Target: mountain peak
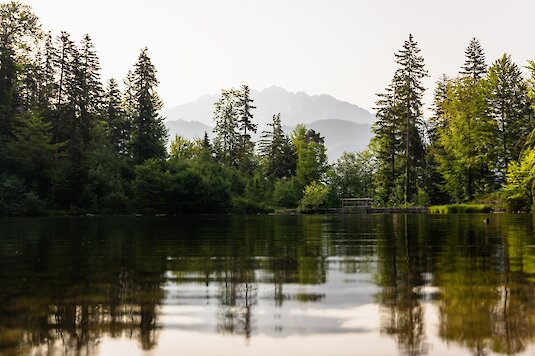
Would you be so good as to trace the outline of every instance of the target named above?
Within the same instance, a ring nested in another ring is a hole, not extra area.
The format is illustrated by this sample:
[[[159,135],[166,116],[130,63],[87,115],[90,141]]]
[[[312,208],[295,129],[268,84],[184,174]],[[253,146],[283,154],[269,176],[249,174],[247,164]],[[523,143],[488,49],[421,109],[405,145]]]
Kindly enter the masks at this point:
[[[327,94],[315,95],[310,95],[302,91],[296,92],[290,92],[279,86],[270,86],[260,91],[252,90],[251,96],[257,109],[253,113],[257,123],[269,123],[275,113],[281,113],[283,124],[293,126],[299,123],[309,123],[324,119],[337,119],[349,121],[356,123],[372,123],[374,119],[373,115],[359,106],[339,100]],[[162,111],[162,115],[170,121],[178,120],[197,121],[207,125],[213,125],[213,104],[218,100],[218,95],[205,95],[195,101],[174,107],[168,110]]]
[[[290,93],[290,92],[283,88],[279,86],[273,85],[272,86],[265,88],[259,92],[264,93],[275,92],[282,93]]]

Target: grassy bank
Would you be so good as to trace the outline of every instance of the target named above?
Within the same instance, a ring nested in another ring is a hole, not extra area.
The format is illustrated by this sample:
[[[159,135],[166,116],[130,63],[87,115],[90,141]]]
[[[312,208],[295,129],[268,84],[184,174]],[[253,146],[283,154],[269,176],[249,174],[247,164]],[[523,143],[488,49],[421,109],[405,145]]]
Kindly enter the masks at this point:
[[[431,214],[441,214],[462,213],[488,213],[492,211],[492,207],[490,205],[480,204],[453,204],[449,205],[442,205],[430,206],[428,212]]]

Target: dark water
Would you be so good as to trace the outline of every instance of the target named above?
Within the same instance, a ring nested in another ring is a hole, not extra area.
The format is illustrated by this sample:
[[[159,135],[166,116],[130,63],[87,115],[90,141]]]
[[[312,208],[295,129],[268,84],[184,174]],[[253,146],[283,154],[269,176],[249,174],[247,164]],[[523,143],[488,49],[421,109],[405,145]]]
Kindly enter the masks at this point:
[[[533,354],[535,350],[535,250],[534,223],[531,215],[475,215],[438,216],[412,215],[260,217],[114,218],[46,219],[0,219],[0,354],[134,355],[139,354],[168,355],[182,354],[273,355],[386,355]],[[490,216],[490,224],[482,223],[485,216]]]

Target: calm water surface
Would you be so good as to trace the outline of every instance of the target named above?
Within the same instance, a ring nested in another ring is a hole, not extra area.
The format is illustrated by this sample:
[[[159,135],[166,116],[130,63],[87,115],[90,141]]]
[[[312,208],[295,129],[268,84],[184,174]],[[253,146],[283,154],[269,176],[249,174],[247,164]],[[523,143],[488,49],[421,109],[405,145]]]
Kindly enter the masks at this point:
[[[0,354],[147,355],[446,355],[535,354],[535,249],[534,222],[531,215],[355,215],[349,216],[124,218],[0,219]],[[490,216],[490,224],[482,223],[485,216]]]

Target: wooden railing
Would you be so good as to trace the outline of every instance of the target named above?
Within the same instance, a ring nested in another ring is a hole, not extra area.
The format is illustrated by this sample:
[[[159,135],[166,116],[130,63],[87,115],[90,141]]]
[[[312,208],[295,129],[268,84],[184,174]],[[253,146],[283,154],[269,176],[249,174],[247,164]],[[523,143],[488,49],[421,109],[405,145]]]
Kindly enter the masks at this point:
[[[342,208],[363,207],[371,207],[372,205],[372,199],[368,198],[342,198],[341,201],[341,206]]]

